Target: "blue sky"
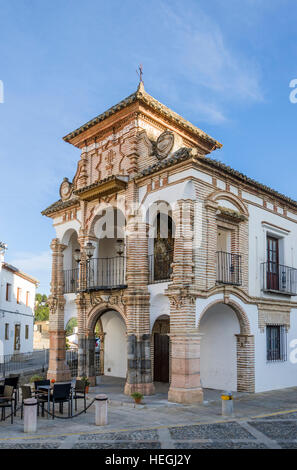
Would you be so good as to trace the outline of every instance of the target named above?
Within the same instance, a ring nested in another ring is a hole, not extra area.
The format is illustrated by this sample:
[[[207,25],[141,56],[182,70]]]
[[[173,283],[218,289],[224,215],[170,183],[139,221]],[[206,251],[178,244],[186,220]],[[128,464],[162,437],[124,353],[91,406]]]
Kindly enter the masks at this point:
[[[4,103],[0,104],[0,170],[1,182],[0,239],[9,244],[5,259],[38,278],[41,282],[39,291],[49,293],[50,269],[50,242],[54,235],[51,220],[39,214],[43,209],[59,198],[58,190],[63,177],[73,178],[80,151],[62,141],[63,136],[135,91],[138,79],[135,71],[139,63],[143,63],[145,88],[153,96],[223,143],[223,149],[215,152],[213,156],[252,177],[297,200],[296,169],[297,141],[296,137],[297,105],[289,101],[289,82],[297,76],[297,2],[293,0],[185,0],[181,1],[159,0],[135,1],[103,0],[0,0],[0,79],[4,85]]]

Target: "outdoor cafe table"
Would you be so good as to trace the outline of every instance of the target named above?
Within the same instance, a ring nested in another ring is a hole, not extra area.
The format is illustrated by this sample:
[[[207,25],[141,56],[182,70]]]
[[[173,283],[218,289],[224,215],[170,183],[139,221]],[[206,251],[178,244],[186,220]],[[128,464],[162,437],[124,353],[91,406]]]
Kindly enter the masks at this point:
[[[47,418],[49,418],[50,406],[50,398],[53,387],[52,385],[39,385],[41,386],[37,386],[37,390],[46,391],[47,391],[48,395],[48,411]],[[73,391],[75,386],[76,385],[71,382],[71,417],[73,413]]]

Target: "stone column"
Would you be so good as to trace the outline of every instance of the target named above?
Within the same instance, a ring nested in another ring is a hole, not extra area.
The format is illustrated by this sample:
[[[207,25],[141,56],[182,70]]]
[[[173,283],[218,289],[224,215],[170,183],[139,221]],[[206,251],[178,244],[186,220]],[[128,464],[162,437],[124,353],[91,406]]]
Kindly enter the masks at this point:
[[[254,335],[246,334],[236,334],[237,342],[237,390],[243,392],[255,392],[255,368],[254,345]]]
[[[61,244],[57,238],[51,242],[52,256],[52,268],[51,291],[51,295],[49,296],[50,316],[49,334],[50,338],[49,366],[47,375],[48,379],[55,379],[56,382],[70,380],[71,376],[69,368],[66,362],[66,332],[64,328],[64,307],[65,303],[64,292],[63,254],[63,251],[66,247],[66,245]]]
[[[78,369],[77,373],[78,377],[86,376],[86,341],[85,326],[86,304],[86,299],[84,293],[79,293],[76,298],[77,310],[78,332]]]
[[[166,293],[170,301],[170,332],[172,357],[171,362],[171,381],[168,396],[169,401],[181,403],[194,403],[203,401],[203,393],[200,381],[200,340],[201,336],[198,332],[196,326],[196,299],[193,293],[194,262],[193,261],[193,234],[194,212],[194,201],[190,200],[181,200],[176,203],[173,213],[173,217],[176,227],[172,281],[168,288]]]
[[[148,229],[147,224],[142,221],[141,214],[133,210],[132,204],[136,197],[136,188],[134,182],[131,182],[128,193],[128,204],[130,203],[130,213],[128,217],[126,246],[127,250],[127,261],[126,280],[128,287],[125,293],[125,301],[127,316],[127,340],[128,354],[127,377],[124,393],[129,394],[137,391],[145,395],[149,395],[154,393],[154,386],[152,380],[150,349],[151,336],[150,333],[150,314],[149,301],[150,297],[147,286],[148,284]]]

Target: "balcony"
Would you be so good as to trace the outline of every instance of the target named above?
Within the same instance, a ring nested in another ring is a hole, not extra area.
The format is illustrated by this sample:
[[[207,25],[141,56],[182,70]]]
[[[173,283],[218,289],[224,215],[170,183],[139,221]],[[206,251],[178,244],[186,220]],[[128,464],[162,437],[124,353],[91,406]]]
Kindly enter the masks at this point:
[[[262,280],[262,290],[268,292],[276,293],[280,293],[288,295],[297,295],[297,269],[279,264],[274,262],[266,262],[261,264]]]
[[[125,283],[125,257],[121,256],[116,257],[106,258],[92,258],[87,265],[87,290],[95,290],[118,289],[127,287]],[[76,293],[79,289],[79,269],[74,269],[64,270],[64,293]]]
[[[94,290],[119,289],[127,287],[126,285],[125,274],[126,258],[123,256],[115,256],[117,257],[103,258],[93,258],[88,262],[87,269],[87,290]]]
[[[64,293],[76,293],[78,289],[79,275],[79,270],[77,267],[76,269],[72,269],[64,270]]]
[[[220,251],[216,253],[217,260],[216,261],[216,279],[217,283],[229,285],[236,285],[238,286],[242,284],[241,255]]]
[[[163,254],[155,254],[149,255],[149,284],[164,282],[168,282],[172,279],[170,278],[172,271],[171,264],[173,261],[173,249]]]

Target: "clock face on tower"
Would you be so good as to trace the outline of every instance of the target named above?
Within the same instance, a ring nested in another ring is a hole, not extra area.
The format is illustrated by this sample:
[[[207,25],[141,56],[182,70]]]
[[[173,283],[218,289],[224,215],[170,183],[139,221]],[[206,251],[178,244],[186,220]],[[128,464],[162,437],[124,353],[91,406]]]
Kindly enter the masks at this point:
[[[60,195],[63,201],[69,199],[72,193],[72,184],[67,180],[69,179],[65,178],[64,179],[60,187]]]

